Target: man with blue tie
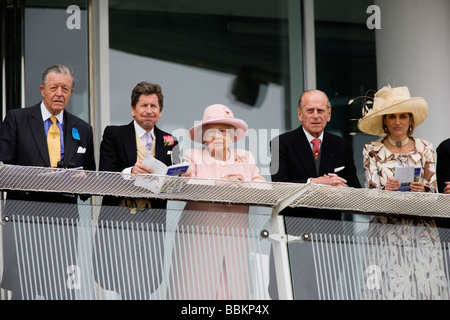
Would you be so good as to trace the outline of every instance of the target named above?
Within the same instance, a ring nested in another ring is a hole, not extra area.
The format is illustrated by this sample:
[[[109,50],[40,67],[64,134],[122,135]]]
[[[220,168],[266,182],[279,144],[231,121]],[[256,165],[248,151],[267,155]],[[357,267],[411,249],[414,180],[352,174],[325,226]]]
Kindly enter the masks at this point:
[[[67,221],[76,221],[78,217],[77,196],[53,192],[36,192],[11,190],[6,193],[6,205],[2,215],[23,215],[25,221],[39,221],[43,223],[29,224],[32,231],[39,232],[40,238],[30,233],[15,234],[11,222],[4,225],[3,232],[4,266],[1,287],[12,292],[12,299],[35,299],[39,296],[48,299],[69,299],[73,293],[67,284],[68,273],[76,264],[76,244],[77,234],[74,228],[65,227],[65,231],[68,236],[64,243],[53,240],[45,229],[56,225],[44,223],[45,219],[70,219]],[[89,124],[65,110],[73,91],[74,77],[71,69],[63,65],[54,65],[44,71],[40,88],[43,101],[31,107],[14,109],[8,112],[0,128],[0,161],[6,164],[22,166],[73,168],[96,171],[93,141],[93,129]],[[27,243],[26,254],[16,251],[16,244]],[[86,200],[89,196],[80,196],[80,200]]]

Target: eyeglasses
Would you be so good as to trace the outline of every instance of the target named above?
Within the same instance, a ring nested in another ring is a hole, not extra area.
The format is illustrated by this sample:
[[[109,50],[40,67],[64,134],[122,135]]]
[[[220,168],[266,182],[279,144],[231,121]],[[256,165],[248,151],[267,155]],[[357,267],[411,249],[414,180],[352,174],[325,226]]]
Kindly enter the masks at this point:
[[[228,134],[233,135],[235,130],[233,129],[209,129],[204,132],[204,139],[214,137],[218,135],[226,136]]]

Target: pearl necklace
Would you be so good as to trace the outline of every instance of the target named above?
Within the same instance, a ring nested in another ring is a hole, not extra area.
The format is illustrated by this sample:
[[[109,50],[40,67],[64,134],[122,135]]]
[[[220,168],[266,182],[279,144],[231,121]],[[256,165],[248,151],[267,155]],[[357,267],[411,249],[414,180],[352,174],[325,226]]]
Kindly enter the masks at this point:
[[[394,146],[399,147],[399,148],[406,145],[409,141],[409,137],[408,136],[405,140],[401,141],[396,141],[392,140],[390,136],[388,138],[389,143]]]

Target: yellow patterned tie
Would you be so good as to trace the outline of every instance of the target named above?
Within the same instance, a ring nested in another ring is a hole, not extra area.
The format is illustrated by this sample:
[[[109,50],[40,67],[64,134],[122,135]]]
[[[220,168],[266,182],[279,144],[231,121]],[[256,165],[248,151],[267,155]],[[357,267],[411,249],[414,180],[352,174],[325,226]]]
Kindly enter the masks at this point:
[[[60,160],[61,156],[60,135],[60,131],[57,125],[57,121],[56,117],[52,116],[50,119],[52,121],[52,125],[49,129],[47,136],[47,143],[49,152],[50,160],[51,167],[57,167],[57,165]]]

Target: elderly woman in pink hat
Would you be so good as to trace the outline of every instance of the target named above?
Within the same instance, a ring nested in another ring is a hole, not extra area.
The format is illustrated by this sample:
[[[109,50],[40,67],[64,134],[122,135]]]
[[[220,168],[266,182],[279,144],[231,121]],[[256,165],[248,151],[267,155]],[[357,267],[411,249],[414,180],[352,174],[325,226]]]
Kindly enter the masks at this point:
[[[178,232],[179,241],[176,242],[173,269],[176,278],[182,279],[180,285],[173,288],[172,292],[176,299],[249,299],[248,276],[248,239],[247,235],[249,206],[245,205],[218,203],[196,202],[187,202],[179,222],[179,229],[202,228],[203,232]],[[254,158],[249,151],[230,146],[235,142],[245,137],[248,127],[245,121],[235,118],[232,111],[226,106],[221,104],[215,104],[205,108],[202,122],[189,129],[191,139],[204,145],[203,147],[188,149],[183,156],[184,160],[190,163],[188,175],[195,178],[206,178],[190,182],[204,184],[227,185],[227,180],[236,180],[259,184],[266,181],[261,175]],[[248,183],[238,183],[237,186],[243,185]],[[200,235],[203,241],[197,240]]]
[[[252,154],[247,150],[230,147],[233,143],[245,137],[248,127],[245,121],[234,117],[233,113],[227,106],[220,104],[214,104],[205,109],[202,122],[191,128],[189,132],[192,140],[203,144],[204,148],[195,148],[187,150],[183,155],[183,159],[191,164],[188,175],[198,178],[207,178],[256,182],[265,182],[266,180],[262,177]],[[191,202],[186,205],[185,209],[192,210],[219,211],[248,212],[248,206],[242,205],[217,204]],[[216,184],[225,183],[221,181],[212,182]],[[206,183],[206,181],[201,180],[201,183]]]

